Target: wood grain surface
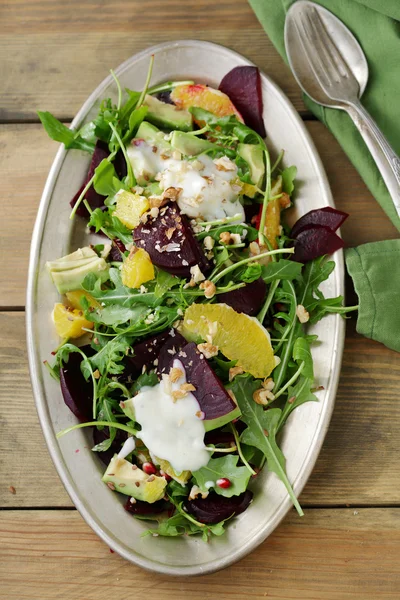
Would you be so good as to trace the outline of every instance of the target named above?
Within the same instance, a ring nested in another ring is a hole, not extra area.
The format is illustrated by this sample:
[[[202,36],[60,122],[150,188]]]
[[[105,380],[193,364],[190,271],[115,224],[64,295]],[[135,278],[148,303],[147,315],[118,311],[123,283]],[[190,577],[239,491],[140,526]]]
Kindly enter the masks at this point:
[[[400,565],[397,552],[400,544],[400,509],[344,509],[306,510],[305,518],[301,519],[292,511],[278,529],[252,554],[233,566],[219,573],[198,577],[175,578],[149,573],[126,562],[108,549],[83,521],[76,511],[6,511],[0,523],[0,577],[8,600],[124,600],[128,597],[138,600],[214,600],[218,599],[241,600],[397,600],[400,587]]]
[[[236,565],[220,573],[198,578],[175,579],[148,573],[122,560],[97,538],[75,510],[56,473],[46,448],[33,403],[26,358],[24,317],[25,287],[31,233],[43,187],[57,148],[39,127],[36,110],[49,110],[66,122],[72,118],[89,94],[115,66],[147,46],[175,39],[203,39],[223,44],[247,56],[276,81],[300,112],[321,156],[337,207],[352,214],[341,231],[347,246],[399,236],[331,134],[320,123],[310,119],[299,90],[288,69],[261,28],[246,0],[102,0],[0,0],[0,178],[1,184],[0,295],[0,600],[122,600],[129,596],[139,600],[183,599],[206,600],[265,600],[397,600],[400,596],[400,405],[398,401],[400,378],[400,355],[356,334],[354,316],[348,321],[342,372],[334,415],[319,459],[301,498],[306,513],[302,520],[292,511],[272,536],[256,551]]]

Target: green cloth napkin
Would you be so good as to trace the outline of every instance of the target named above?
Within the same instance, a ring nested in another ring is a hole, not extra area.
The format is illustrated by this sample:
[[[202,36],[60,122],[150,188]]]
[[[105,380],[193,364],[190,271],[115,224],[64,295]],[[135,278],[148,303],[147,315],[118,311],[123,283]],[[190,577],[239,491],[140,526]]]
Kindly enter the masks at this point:
[[[364,51],[369,65],[369,81],[361,100],[376,121],[396,152],[400,155],[400,0],[318,0],[318,4],[328,9],[344,22],[358,40]],[[371,243],[345,251],[346,263],[358,295],[360,305],[357,324],[357,332],[379,341],[400,352],[400,239],[387,242]],[[304,95],[305,104],[333,133],[372,193],[400,232],[400,222],[389,194],[374,161],[352,121],[345,112],[320,106]],[[283,58],[287,62],[284,44],[284,26],[286,13],[294,0],[248,0],[262,26]]]

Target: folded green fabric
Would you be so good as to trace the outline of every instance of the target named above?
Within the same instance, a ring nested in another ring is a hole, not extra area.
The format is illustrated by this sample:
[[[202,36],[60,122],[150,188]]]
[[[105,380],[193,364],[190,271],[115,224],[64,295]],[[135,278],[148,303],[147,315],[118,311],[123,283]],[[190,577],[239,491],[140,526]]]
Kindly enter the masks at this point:
[[[322,0],[318,0],[318,4],[328,9],[346,24],[358,40],[364,51],[369,65],[369,81],[361,101],[376,121],[396,152],[400,155],[400,86],[399,67],[400,45],[400,0]],[[358,295],[360,305],[357,326],[357,330],[364,335],[380,341],[389,347],[400,351],[400,311],[397,305],[400,299],[400,239],[388,242],[372,243],[346,251],[346,263]],[[376,166],[359,133],[345,112],[320,106],[304,95],[304,100],[309,109],[322,121],[335,136],[368,187],[399,231],[400,221],[386,187]],[[286,13],[294,0],[248,0],[260,22],[282,57],[287,62],[284,44],[284,26]]]
[[[359,300],[359,313],[357,323],[357,331],[367,337],[383,343],[390,348],[400,352],[400,240],[391,240],[366,244],[346,250],[346,262],[349,273],[352,277]]]

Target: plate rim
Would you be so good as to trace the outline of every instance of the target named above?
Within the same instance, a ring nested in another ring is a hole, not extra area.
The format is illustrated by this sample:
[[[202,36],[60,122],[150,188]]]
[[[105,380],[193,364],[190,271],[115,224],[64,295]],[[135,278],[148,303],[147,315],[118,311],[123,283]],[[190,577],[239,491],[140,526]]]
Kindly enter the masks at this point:
[[[92,514],[91,510],[80,497],[77,487],[64,466],[62,453],[52,428],[45,395],[41,388],[41,372],[39,368],[40,360],[35,349],[34,314],[36,277],[45,222],[53,190],[67,151],[64,146],[60,145],[49,172],[40,201],[31,241],[26,300],[26,333],[29,369],[32,389],[39,420],[48,450],[61,481],[75,506],[85,521],[103,541],[125,559],[147,570],[167,575],[189,576],[210,573],[223,569],[244,557],[262,543],[277,527],[293,506],[288,496],[280,504],[271,520],[248,543],[207,566],[171,566],[139,556],[133,551],[128,551]],[[294,485],[298,496],[309,478],[319,454],[329,426],[335,403],[343,353],[344,344],[345,322],[339,315],[334,315],[337,321],[335,330],[334,351],[337,355],[331,374],[331,390],[329,398],[324,403],[316,430],[304,461]],[[291,102],[281,89],[270,77],[260,70],[261,75],[266,79],[293,118],[308,146],[311,158],[319,177],[319,181],[329,205],[335,207],[325,169],[314,143],[299,114]],[[221,50],[251,66],[256,65],[238,52],[217,43],[193,39],[185,39],[165,42],[151,46],[130,57],[114,70],[116,75],[121,74],[135,62],[154,53],[172,48],[197,45],[209,50]],[[69,127],[74,127],[82,121],[102,92],[113,80],[112,75],[108,75],[89,96],[75,116]],[[338,281],[340,294],[344,294],[344,266],[343,251],[339,250],[336,254],[336,274]]]

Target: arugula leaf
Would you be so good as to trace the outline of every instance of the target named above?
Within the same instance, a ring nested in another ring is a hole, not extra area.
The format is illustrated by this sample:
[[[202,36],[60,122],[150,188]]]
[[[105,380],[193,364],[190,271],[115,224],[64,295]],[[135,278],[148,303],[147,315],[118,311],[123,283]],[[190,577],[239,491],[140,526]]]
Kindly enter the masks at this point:
[[[318,398],[311,392],[311,387],[313,383],[313,380],[307,377],[301,376],[294,387],[288,387],[288,397],[281,413],[277,427],[278,432],[281,430],[288,417],[294,409],[303,404],[310,401],[318,402]]]
[[[124,184],[118,179],[114,166],[109,160],[103,159],[95,170],[95,175],[93,183],[93,186],[97,193],[106,196],[114,195],[121,189],[125,188]]]
[[[89,217],[88,227],[94,227],[97,232],[103,229],[111,239],[118,238],[125,244],[132,243],[132,231],[122,224],[120,220],[107,210],[103,211],[99,208],[96,208]]]
[[[91,294],[97,300],[105,304],[106,306],[119,304],[125,307],[134,307],[139,303],[151,307],[157,306],[161,301],[155,297],[155,293],[152,291],[141,294],[139,290],[126,287],[122,283],[120,270],[116,268],[110,268],[109,273],[111,282],[114,284],[114,289],[108,289],[102,290],[101,281],[95,274],[91,273],[86,276],[82,284],[83,289]]]
[[[118,374],[122,373],[125,367],[122,361],[126,355],[126,350],[131,347],[125,336],[117,336],[111,339],[98,353],[88,359],[94,369],[98,369],[101,375],[110,374]]]
[[[208,231],[204,231],[195,236],[199,241],[203,240],[206,236],[212,237],[216,241],[220,241],[220,234],[223,232],[228,231],[231,233],[238,233],[245,236],[244,239],[250,242],[256,240],[258,236],[258,230],[248,225],[243,224],[231,225],[227,224],[216,228],[213,228]]]
[[[241,275],[240,277],[241,281],[248,283],[254,282],[256,280],[260,277],[262,272],[262,268],[260,264],[256,263],[252,263],[254,264],[249,264],[245,270]]]
[[[326,298],[319,292],[321,297],[317,299],[308,306],[308,310],[310,314],[310,318],[309,320],[310,324],[314,324],[328,314],[345,314],[353,311],[358,310],[358,306],[347,307],[343,305],[344,299],[342,295],[335,298]]]
[[[67,149],[79,149],[93,154],[95,148],[95,144],[86,140],[75,131],[69,128],[58,120],[49,112],[38,111],[37,113],[44,128],[51,139],[63,143]]]
[[[302,376],[310,378],[312,381],[314,377],[313,368],[313,361],[311,353],[309,344],[305,337],[298,337],[294,342],[292,355],[294,360],[299,364],[304,362],[304,367],[302,371]]]
[[[102,421],[106,421],[113,422],[117,421],[112,411],[113,401],[106,398],[104,398],[101,403],[101,407],[97,415],[97,420]],[[115,438],[116,434],[116,429],[109,427],[109,438],[107,438],[92,448],[92,451],[97,452],[103,452],[109,450]],[[103,427],[99,428],[103,430]]]
[[[126,143],[130,141],[135,135],[140,125],[146,117],[148,110],[148,106],[143,105],[135,110],[130,114],[129,121],[128,129],[123,138],[123,142]]]
[[[248,469],[244,466],[238,467],[237,463],[240,457],[236,455],[227,455],[222,457],[210,460],[208,464],[192,474],[199,488],[204,492],[208,490],[206,483],[212,481],[214,485],[212,486],[217,494],[227,497],[240,494],[246,490],[251,475]],[[216,481],[221,478],[227,478],[231,482],[231,486],[225,489],[218,486]]]
[[[285,259],[281,259],[276,262],[271,262],[265,266],[262,267],[262,277],[265,283],[269,283],[278,279],[281,280],[292,280],[296,279],[301,276],[302,264],[298,263]]]
[[[323,256],[309,262],[305,265],[302,277],[300,279],[297,293],[298,303],[304,306],[308,311],[308,307],[315,301],[314,292],[319,288],[320,284],[328,278],[335,266],[334,261],[327,261],[327,256]]]
[[[157,268],[156,273],[156,283],[154,293],[155,298],[162,298],[166,292],[175,286],[181,284],[181,279],[175,276],[174,276],[167,272]]]
[[[90,321],[108,326],[115,326],[132,321],[138,322],[143,320],[148,310],[142,305],[132,307],[132,308],[123,306],[118,304],[111,304],[103,308],[88,313],[88,317]]]
[[[297,173],[297,167],[291,166],[284,169],[281,174],[282,180],[282,186],[283,192],[287,193],[290,197],[294,189],[294,181],[296,177]]]
[[[159,383],[158,377],[155,371],[146,372],[139,375],[135,382],[132,386],[130,390],[131,395],[133,396],[140,391],[141,388],[146,386],[153,387]],[[182,486],[180,486],[183,490]]]
[[[275,473],[284,484],[292,501],[301,517],[303,512],[295,495],[286,473],[284,456],[277,444],[276,437],[278,425],[282,412],[279,408],[264,410],[262,406],[254,402],[253,398],[253,394],[260,386],[260,382],[252,379],[247,376],[237,376],[229,387],[233,392],[240,408],[242,413],[242,420],[246,423],[247,427],[240,437],[242,442],[255,447],[262,451],[267,460],[269,470]]]

